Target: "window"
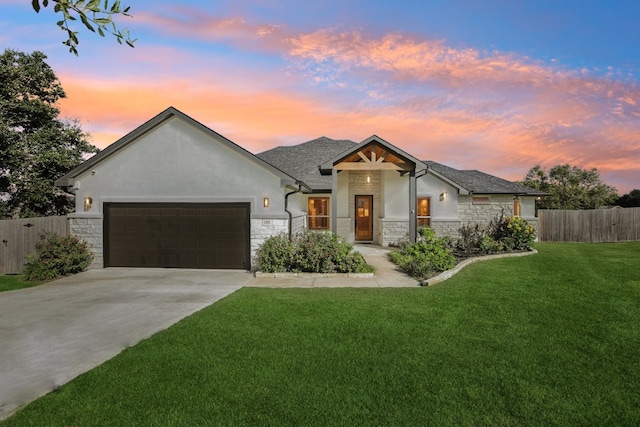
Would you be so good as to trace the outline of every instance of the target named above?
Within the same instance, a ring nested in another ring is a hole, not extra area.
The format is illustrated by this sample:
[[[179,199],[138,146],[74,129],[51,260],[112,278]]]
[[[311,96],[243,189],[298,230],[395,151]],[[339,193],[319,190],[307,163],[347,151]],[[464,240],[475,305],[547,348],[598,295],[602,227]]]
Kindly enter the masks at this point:
[[[309,229],[329,229],[329,197],[309,197],[308,203]]]
[[[517,197],[516,196],[513,200],[513,215],[516,216],[520,216],[521,214],[521,208],[520,199]]]
[[[431,212],[430,208],[431,204],[430,197],[420,197],[417,201],[417,227],[426,226],[430,226]]]

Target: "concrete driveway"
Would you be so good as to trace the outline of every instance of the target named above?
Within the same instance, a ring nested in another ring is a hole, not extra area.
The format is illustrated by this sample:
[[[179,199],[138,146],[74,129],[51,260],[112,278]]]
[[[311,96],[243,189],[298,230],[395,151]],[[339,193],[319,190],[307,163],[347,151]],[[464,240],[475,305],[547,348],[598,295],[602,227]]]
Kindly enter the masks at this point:
[[[248,272],[224,270],[143,269],[109,268],[85,272],[33,288],[0,293],[0,420],[9,416],[15,409],[47,393],[118,354],[124,349],[172,325],[187,316],[211,304],[244,286],[252,277]]]

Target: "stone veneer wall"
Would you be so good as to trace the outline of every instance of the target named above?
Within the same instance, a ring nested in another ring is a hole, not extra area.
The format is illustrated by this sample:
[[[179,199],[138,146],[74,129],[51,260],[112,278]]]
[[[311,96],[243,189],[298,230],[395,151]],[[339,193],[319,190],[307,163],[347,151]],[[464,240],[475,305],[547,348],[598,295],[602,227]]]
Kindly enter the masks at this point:
[[[489,202],[477,203],[473,203],[473,196],[459,196],[458,205],[458,216],[461,221],[460,226],[465,225],[473,225],[477,224],[484,228],[488,225],[491,220],[502,213],[508,216],[513,215],[513,200],[512,196],[479,196],[482,197],[489,197]]]
[[[431,227],[436,234],[436,235],[440,236],[459,237],[459,230],[462,225],[462,221],[450,220],[431,220]]]
[[[302,215],[292,217],[292,235],[294,235],[302,231],[306,228],[307,221],[306,219],[306,215],[302,214]]]
[[[103,268],[104,264],[103,251],[104,246],[103,233],[103,219],[102,215],[82,216],[78,216],[71,214],[68,217],[70,234],[84,241],[88,244],[90,251],[95,255],[92,263],[89,267],[90,269]]]
[[[251,255],[250,253],[252,265],[257,251],[260,245],[271,236],[288,233],[288,219],[256,219],[252,218],[251,221]]]
[[[382,219],[381,224],[382,231],[381,233],[382,237],[382,241],[380,243],[382,246],[386,246],[397,243],[403,240],[407,240],[409,233],[409,221],[405,220]]]
[[[382,234],[383,238],[381,244],[386,247],[390,244],[394,244],[400,241],[408,239],[409,229],[409,221],[402,220],[382,219]],[[447,220],[440,221],[436,220],[432,220],[431,227],[437,236],[444,236],[457,237],[459,234],[458,230],[461,226],[461,221]]]
[[[473,225],[477,224],[486,229],[491,220],[502,213],[507,216],[513,216],[513,196],[509,195],[500,196],[500,195],[489,196],[489,203],[473,203],[472,196],[460,196],[458,203],[458,216],[461,221],[458,228],[463,225]],[[535,217],[523,217],[528,223],[534,226],[537,236],[539,219]]]

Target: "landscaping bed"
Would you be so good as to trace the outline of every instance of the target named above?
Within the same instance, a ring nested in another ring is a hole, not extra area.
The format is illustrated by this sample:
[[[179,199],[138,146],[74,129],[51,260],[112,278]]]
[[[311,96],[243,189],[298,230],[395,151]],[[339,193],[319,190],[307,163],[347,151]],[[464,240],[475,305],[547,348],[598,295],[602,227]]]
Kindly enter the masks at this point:
[[[418,230],[419,237],[414,244],[407,241],[399,242],[396,249],[389,254],[390,259],[409,275],[423,282],[450,270],[466,260],[497,254],[526,253],[531,251],[535,240],[535,231],[533,227],[520,217],[507,217],[500,213],[485,230],[477,226],[463,226],[459,231],[461,236],[455,239],[447,237],[439,237],[428,227],[423,227]]]

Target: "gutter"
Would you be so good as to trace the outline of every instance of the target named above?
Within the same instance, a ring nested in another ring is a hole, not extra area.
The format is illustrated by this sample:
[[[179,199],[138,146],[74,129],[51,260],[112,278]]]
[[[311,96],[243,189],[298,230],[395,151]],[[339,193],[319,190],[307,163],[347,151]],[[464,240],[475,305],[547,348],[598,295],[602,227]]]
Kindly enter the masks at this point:
[[[303,183],[300,181],[296,181],[297,186],[298,184],[298,189],[290,192],[285,195],[285,202],[284,209],[286,213],[287,213],[289,218],[288,225],[288,237],[290,241],[292,238],[292,214],[288,209],[288,200],[289,196],[298,193],[302,192],[302,187]]]

